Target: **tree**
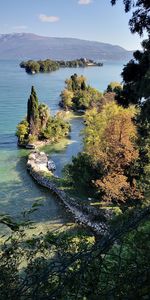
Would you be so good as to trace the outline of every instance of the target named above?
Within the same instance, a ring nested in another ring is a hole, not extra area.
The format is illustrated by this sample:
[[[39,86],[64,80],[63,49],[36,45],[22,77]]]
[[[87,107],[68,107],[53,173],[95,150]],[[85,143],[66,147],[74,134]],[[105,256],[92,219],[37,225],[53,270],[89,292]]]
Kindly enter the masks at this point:
[[[66,85],[66,87],[63,92],[62,90],[61,97],[60,106],[64,107],[66,109],[81,110],[85,110],[95,105],[96,106],[99,100],[100,101],[101,101],[102,93],[101,93],[97,90],[96,89],[86,85],[86,79],[81,75],[82,76],[77,76],[77,74],[75,74],[65,81]]]
[[[81,90],[86,90],[86,84],[84,80],[81,84]]]
[[[47,122],[50,116],[50,111],[47,105],[43,103],[41,105],[40,103],[38,107],[39,113],[39,118],[41,125],[40,123],[40,128],[42,129],[46,127]]]
[[[137,33],[141,36],[143,33],[145,29],[149,35],[150,33],[150,4],[149,0],[123,0],[123,1],[125,8],[125,12],[129,12],[132,9],[134,9],[131,19],[129,20],[129,24],[131,32],[133,33]],[[118,0],[111,0],[112,5],[114,5],[116,4]]]
[[[63,119],[61,114],[57,114],[54,117],[50,116],[50,112],[48,106],[45,104],[41,103],[39,104],[38,98],[36,94],[36,92],[33,86],[32,86],[31,90],[31,94],[28,100],[27,111],[27,119],[22,121],[17,127],[17,133],[19,144],[22,145],[26,146],[27,144],[31,144],[38,140],[44,139],[48,139],[52,142],[56,141],[67,136],[69,134],[70,128],[70,124],[66,121]]]
[[[34,86],[32,86],[31,90],[31,94],[28,100],[27,109],[27,120],[29,124],[29,134],[33,134],[33,135],[38,133],[39,127],[39,112],[38,108],[39,104],[38,99],[36,92],[34,88]]]
[[[122,90],[122,85],[118,82],[110,82],[107,87],[106,92],[108,93],[112,92],[116,93],[120,90]]]
[[[67,110],[67,109],[72,107],[73,105],[73,104],[72,100],[74,95],[73,92],[67,89],[64,89],[61,94],[61,99],[60,106],[62,102],[62,104],[65,110]]]
[[[136,103],[140,105],[143,96],[146,100],[150,95],[150,91],[149,87],[150,83],[150,0],[124,0],[123,2],[125,6],[125,12],[130,12],[128,11],[133,10],[132,16],[129,22],[130,29],[132,33],[137,33],[141,36],[145,30],[148,34],[148,40],[142,42],[143,51],[138,51],[134,52],[134,58],[127,64],[123,70],[122,74],[124,83],[123,90],[117,99],[119,103],[125,106],[129,105],[129,103]],[[112,5],[116,4],[118,0],[111,0]]]
[[[98,171],[96,167],[93,163],[90,155],[84,152],[83,153],[79,153],[77,156],[72,158],[72,162],[70,164],[66,165],[64,171],[66,174],[67,179],[72,182],[75,188],[82,193],[92,195],[93,197],[94,191],[95,193],[94,186],[92,183],[92,181],[98,179],[99,175]],[[82,173],[82,177],[81,175]]]
[[[49,117],[49,118],[47,122],[46,127],[42,129],[40,134],[42,138],[45,138],[50,140],[54,142],[55,141],[57,141],[67,136],[70,130],[70,124],[63,119],[62,120],[61,114],[59,117],[59,114],[55,114],[57,115],[53,117]]]
[[[125,202],[130,199],[131,200],[137,199],[142,197],[142,194],[137,190],[135,177],[130,176],[127,171],[132,164],[138,159],[139,155],[135,143],[137,136],[136,128],[132,120],[136,112],[134,108],[132,107],[125,109],[118,105],[114,102],[110,102],[105,105],[102,110],[98,113],[96,109],[87,112],[85,116],[85,122],[86,126],[84,131],[85,135],[84,141],[85,145],[85,150],[97,165],[103,165],[103,174],[101,178],[95,181],[96,186],[103,194],[103,199],[108,202]]]
[[[150,41],[148,40],[147,40],[142,43],[143,48],[143,52],[139,50],[133,53],[134,58],[125,66],[122,72],[123,81],[124,83],[123,90],[121,94],[121,99],[120,97],[119,101],[121,104],[128,105],[129,103],[133,103],[141,105],[141,100],[144,100],[141,98],[145,98],[145,99],[149,98],[150,94]]]
[[[32,61],[33,60],[29,61],[26,63],[25,64],[25,68],[27,73],[34,73],[32,72],[38,73],[40,70],[40,64],[39,66],[38,62]],[[23,64],[22,65],[23,67]]]
[[[149,148],[150,140],[150,121],[148,116],[150,113],[150,0],[139,0],[135,1],[131,0],[124,0],[125,7],[125,11],[127,12],[132,9],[134,9],[133,14],[129,22],[129,25],[132,33],[137,33],[141,36],[145,30],[148,35],[148,39],[142,42],[143,51],[135,51],[133,55],[133,59],[124,67],[122,74],[124,86],[122,92],[116,96],[118,103],[126,107],[131,103],[135,104],[139,106],[141,111],[136,121],[138,131],[139,135],[138,141],[139,151],[139,156],[137,168],[137,173],[141,174],[141,185],[146,186],[148,181],[149,174],[147,171],[150,160],[150,152]],[[112,4],[116,4],[117,0],[111,0]]]
[[[19,142],[20,144],[24,142],[25,140],[26,139],[27,139],[29,132],[29,123],[25,120],[21,121],[17,126],[17,130],[16,134],[18,137]]]
[[[66,88],[69,90],[74,92],[78,90],[83,89],[86,87],[86,79],[83,75],[79,76],[75,73],[76,74],[71,75],[71,77],[65,81],[66,85]],[[81,87],[82,85],[82,89]]]

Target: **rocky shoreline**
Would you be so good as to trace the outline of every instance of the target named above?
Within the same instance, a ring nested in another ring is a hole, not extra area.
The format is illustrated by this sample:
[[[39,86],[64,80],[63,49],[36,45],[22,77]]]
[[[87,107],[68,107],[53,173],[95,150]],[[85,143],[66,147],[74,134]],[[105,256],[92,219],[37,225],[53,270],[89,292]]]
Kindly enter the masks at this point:
[[[105,210],[98,210],[93,207],[89,205],[83,205],[78,203],[75,199],[68,196],[64,191],[57,187],[57,183],[58,178],[53,175],[52,171],[49,171],[48,166],[48,157],[45,153],[38,150],[34,150],[29,154],[27,164],[27,168],[30,174],[37,183],[49,189],[52,193],[56,195],[58,199],[72,215],[76,222],[89,228],[94,231],[98,235],[103,236],[108,233],[109,229],[107,222],[112,216],[112,212]]]
[[[32,150],[38,149],[38,147],[42,147],[50,144],[54,142],[53,140],[38,140],[33,143],[23,144],[25,143],[19,143],[18,141],[18,147],[27,149]]]

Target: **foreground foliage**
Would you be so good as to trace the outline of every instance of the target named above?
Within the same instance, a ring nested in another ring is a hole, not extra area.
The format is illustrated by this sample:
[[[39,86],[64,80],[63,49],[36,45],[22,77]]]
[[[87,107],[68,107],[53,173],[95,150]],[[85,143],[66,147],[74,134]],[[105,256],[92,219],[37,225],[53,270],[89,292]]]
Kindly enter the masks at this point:
[[[123,221],[115,224],[118,229],[112,228],[112,232],[101,238],[95,240],[93,236],[80,230],[69,229],[68,231],[60,233],[55,232],[44,235],[42,233],[38,236],[28,237],[23,227],[18,226],[14,227],[14,231],[7,239],[5,236],[5,242],[1,243],[0,252],[0,299],[5,300],[48,299],[68,300],[115,299],[147,299],[150,292],[149,282],[150,278],[150,271],[149,264],[150,258],[149,254],[150,226],[150,222],[147,221],[138,227],[138,222],[148,215],[144,213],[140,219],[138,215],[131,214]],[[133,230],[134,226],[138,228]]]
[[[141,37],[145,30],[149,33],[150,33],[150,4],[149,0],[123,0],[123,3],[125,7],[125,11],[126,13],[130,11],[131,9],[133,12],[131,18],[129,21],[129,26],[132,33],[138,33]],[[118,0],[111,0],[112,5],[114,5],[116,4]]]

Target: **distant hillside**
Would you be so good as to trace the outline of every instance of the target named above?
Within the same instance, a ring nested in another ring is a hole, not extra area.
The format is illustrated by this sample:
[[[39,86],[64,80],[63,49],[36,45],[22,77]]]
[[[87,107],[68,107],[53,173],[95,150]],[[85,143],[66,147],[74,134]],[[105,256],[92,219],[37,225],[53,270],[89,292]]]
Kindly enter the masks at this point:
[[[71,38],[65,38],[45,37],[27,33],[17,33],[13,34],[0,34],[0,59],[17,59],[21,60],[30,59],[45,59],[50,58],[56,60],[72,60],[77,58],[84,57],[91,59],[104,61],[107,60],[126,60],[130,58],[132,53],[119,46],[98,42],[77,39]]]

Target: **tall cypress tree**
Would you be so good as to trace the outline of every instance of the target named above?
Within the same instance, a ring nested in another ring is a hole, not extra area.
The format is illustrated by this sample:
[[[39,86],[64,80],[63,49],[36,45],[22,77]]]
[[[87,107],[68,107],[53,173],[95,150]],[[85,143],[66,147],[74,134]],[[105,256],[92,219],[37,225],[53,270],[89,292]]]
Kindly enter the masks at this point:
[[[39,113],[38,108],[39,104],[38,99],[34,86],[32,86],[31,90],[31,94],[28,100],[27,109],[27,120],[29,124],[29,133],[32,134],[36,134],[38,133],[39,121]]]

